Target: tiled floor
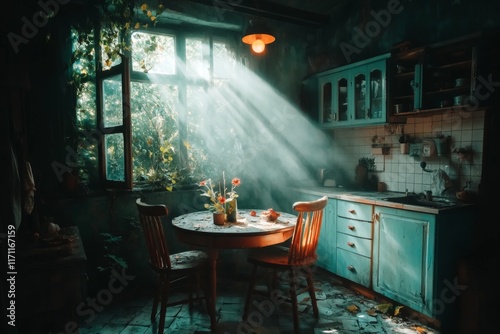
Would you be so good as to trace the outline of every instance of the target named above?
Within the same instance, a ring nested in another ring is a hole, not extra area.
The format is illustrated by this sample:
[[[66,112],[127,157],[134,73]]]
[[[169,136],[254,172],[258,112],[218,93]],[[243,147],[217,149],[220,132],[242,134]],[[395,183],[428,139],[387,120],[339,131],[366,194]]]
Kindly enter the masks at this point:
[[[287,302],[279,305],[261,299],[257,302],[260,306],[254,307],[248,322],[242,322],[243,306],[251,268],[242,257],[227,259],[222,256],[218,265],[217,329],[214,333],[210,331],[210,322],[204,303],[200,302],[194,305],[194,309],[190,312],[188,305],[175,306],[167,309],[165,333],[186,334],[208,333],[231,334],[245,334],[249,333],[270,334],[293,333],[293,326],[291,310]],[[332,333],[403,333],[434,334],[439,332],[413,320],[406,319],[400,315],[395,317],[371,310],[381,303],[363,296],[342,286],[339,281],[323,270],[317,268],[314,273],[321,319],[315,320],[306,293],[299,295],[299,300],[304,301],[300,314],[301,333],[307,334]],[[57,326],[57,330],[44,331],[34,329],[34,322],[30,322],[33,328],[21,330],[20,334],[72,333],[91,334],[151,334],[157,332],[157,323],[151,323],[150,316],[152,301],[152,284],[148,286],[136,284],[132,281],[121,291],[111,296],[103,294],[88,295],[98,302],[98,307],[80,309],[78,320],[80,329]]]
[[[315,274],[320,319],[316,321],[312,314],[312,310],[308,303],[307,293],[300,295],[299,300],[304,300],[304,305],[301,309],[301,333],[430,333],[440,333],[417,322],[397,317],[391,317],[382,313],[372,313],[371,310],[380,303],[364,297],[341,286],[337,280],[319,268]],[[217,317],[218,325],[216,333],[227,334],[258,333],[293,333],[292,315],[289,306],[285,303],[278,305],[271,303],[261,303],[269,308],[254,307],[248,322],[242,322],[243,305],[247,287],[250,267],[225,262],[223,258],[219,263],[219,272],[217,306]],[[120,334],[131,333],[156,333],[156,324],[150,321],[152,298],[146,287],[140,289],[131,286],[125,290],[90,321],[89,317],[81,321],[80,333]],[[165,333],[187,334],[210,333],[210,321],[203,303],[198,303],[190,313],[188,305],[170,307],[167,311]],[[350,312],[351,307],[358,310]]]

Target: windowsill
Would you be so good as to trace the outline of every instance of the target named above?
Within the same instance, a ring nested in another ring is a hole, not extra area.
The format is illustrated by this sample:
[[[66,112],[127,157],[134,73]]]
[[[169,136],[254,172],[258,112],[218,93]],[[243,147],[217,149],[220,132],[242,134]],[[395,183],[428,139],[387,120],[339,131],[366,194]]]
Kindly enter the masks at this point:
[[[118,189],[104,188],[82,189],[81,185],[78,190],[73,192],[67,191],[62,191],[57,193],[53,193],[47,197],[47,199],[54,200],[76,199],[89,198],[93,198],[105,196],[109,196],[110,193],[121,194],[146,193],[167,192],[175,193],[181,191],[189,191],[196,190],[200,186],[194,183],[192,184],[183,184],[174,186],[171,191],[167,190],[164,186],[159,185],[147,184],[138,185],[131,189]]]

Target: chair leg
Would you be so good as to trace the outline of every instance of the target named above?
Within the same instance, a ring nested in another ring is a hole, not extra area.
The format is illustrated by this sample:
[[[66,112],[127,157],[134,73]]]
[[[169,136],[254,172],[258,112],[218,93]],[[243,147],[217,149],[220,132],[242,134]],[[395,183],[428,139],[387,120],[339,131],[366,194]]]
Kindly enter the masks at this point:
[[[200,271],[198,270],[197,269],[195,274],[196,276],[196,299],[199,299],[200,297],[201,284]]]
[[[162,292],[162,289],[164,280],[164,276],[163,274],[159,274],[158,277],[157,287],[155,293],[154,292],[154,297],[152,309],[151,314],[151,321],[154,322],[156,317],[158,303],[160,299],[160,296]]]
[[[257,265],[254,265],[251,276],[248,288],[245,304],[243,316],[243,320],[247,320],[248,315],[250,310],[250,306],[253,292],[256,281],[257,269]]]
[[[289,276],[290,280],[289,286],[290,284],[289,290],[290,288],[290,299],[291,299],[293,315],[294,331],[296,334],[300,334],[299,331],[299,323],[298,306],[297,295],[296,293],[297,285],[295,273],[293,268],[289,270],[291,271]]]
[[[308,290],[309,294],[311,298],[311,302],[313,309],[314,316],[319,319],[319,312],[317,304],[317,300],[316,298],[314,284],[313,275],[309,267],[306,270],[306,275]]]
[[[160,319],[160,320],[158,328],[158,333],[164,333],[165,319],[168,300],[168,295],[170,283],[169,278],[166,274],[164,277],[164,282],[161,297]]]
[[[191,311],[193,308],[193,291],[194,293],[196,282],[195,284],[196,279],[195,275],[197,274],[194,272],[190,272],[188,278],[188,300],[189,310]]]

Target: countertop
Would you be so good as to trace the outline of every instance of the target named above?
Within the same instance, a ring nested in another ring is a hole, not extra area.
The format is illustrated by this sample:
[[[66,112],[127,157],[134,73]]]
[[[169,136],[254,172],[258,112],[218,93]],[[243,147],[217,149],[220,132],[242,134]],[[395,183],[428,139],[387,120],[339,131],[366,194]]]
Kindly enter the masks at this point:
[[[386,191],[384,192],[350,190],[346,188],[338,187],[331,187],[312,186],[308,187],[297,188],[298,191],[309,194],[321,196],[325,195],[332,198],[367,204],[420,212],[434,214],[438,214],[446,212],[450,210],[455,210],[476,205],[472,203],[464,203],[455,199],[434,197],[436,201],[445,200],[451,202],[450,205],[438,208],[420,205],[405,204],[393,202],[387,199],[406,196],[406,193]]]

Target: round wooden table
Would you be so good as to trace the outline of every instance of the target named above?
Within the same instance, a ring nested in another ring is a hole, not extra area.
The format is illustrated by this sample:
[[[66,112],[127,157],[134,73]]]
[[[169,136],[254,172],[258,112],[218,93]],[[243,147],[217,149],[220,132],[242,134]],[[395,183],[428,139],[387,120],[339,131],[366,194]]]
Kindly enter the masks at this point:
[[[264,210],[260,209],[253,209],[257,214],[256,218],[250,215],[251,208],[243,210],[238,210],[238,218],[236,223],[228,223],[220,226],[213,223],[212,213],[208,211],[203,211],[188,213],[174,218],[172,222],[176,234],[179,240],[185,243],[193,245],[206,247],[209,255],[211,268],[210,273],[211,284],[210,285],[211,303],[209,312],[211,320],[211,329],[215,331],[216,325],[216,318],[215,314],[216,300],[216,292],[217,278],[216,267],[219,249],[235,249],[264,247],[281,243],[292,237],[296,222],[297,216],[283,212],[276,222],[268,222],[260,218],[259,215]]]

